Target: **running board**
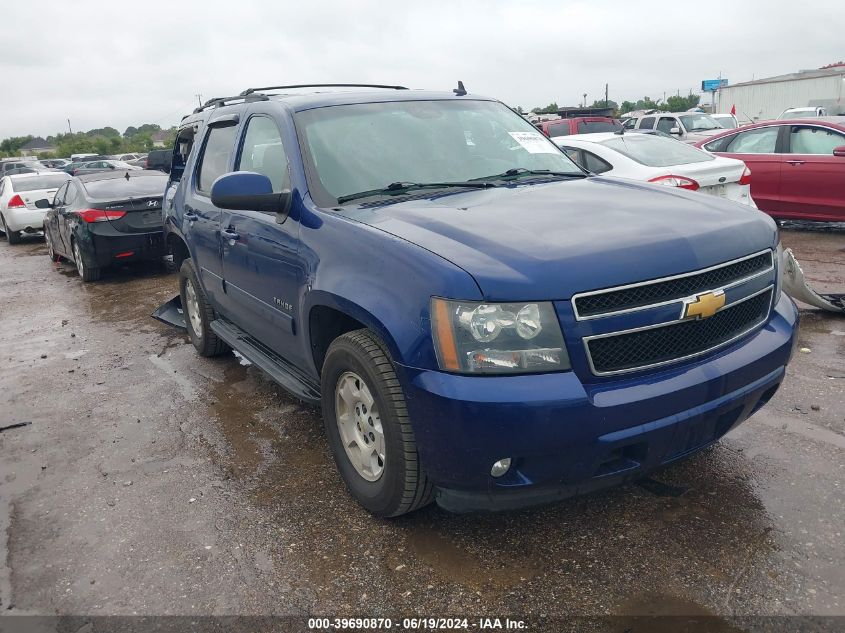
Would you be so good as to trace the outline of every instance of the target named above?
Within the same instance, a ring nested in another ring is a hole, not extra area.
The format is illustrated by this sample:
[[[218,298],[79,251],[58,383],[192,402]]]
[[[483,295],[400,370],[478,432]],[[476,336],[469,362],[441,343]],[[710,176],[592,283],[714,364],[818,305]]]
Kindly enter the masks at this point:
[[[264,345],[231,322],[218,318],[210,323],[211,328],[217,336],[255,365],[266,373],[276,382],[286,390],[298,398],[310,404],[319,405],[321,398],[319,384],[292,365],[282,357]]]

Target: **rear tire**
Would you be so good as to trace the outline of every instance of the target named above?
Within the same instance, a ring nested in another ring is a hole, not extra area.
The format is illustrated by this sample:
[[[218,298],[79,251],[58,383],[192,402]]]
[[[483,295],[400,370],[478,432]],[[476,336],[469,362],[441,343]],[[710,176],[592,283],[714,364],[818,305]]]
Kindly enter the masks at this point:
[[[82,281],[87,283],[99,280],[101,276],[101,269],[98,267],[94,267],[86,262],[83,254],[80,249],[78,241],[74,240],[72,243],[72,247],[75,265]]]
[[[0,223],[2,223],[2,230],[5,234],[7,240],[9,244],[18,244],[21,240],[20,233],[16,231],[12,231],[6,226],[6,222],[4,217],[0,215]]]
[[[178,276],[179,280],[180,295],[187,332],[196,350],[201,356],[210,357],[220,355],[230,350],[229,346],[216,335],[209,325],[215,318],[214,310],[209,304],[199,283],[191,258],[183,260]]]
[[[402,389],[394,371],[392,361],[383,343],[369,330],[362,329],[342,335],[331,344],[326,355],[321,377],[323,418],[336,464],[351,494],[366,510],[379,517],[395,517],[423,507],[432,501],[432,486],[421,467]]]

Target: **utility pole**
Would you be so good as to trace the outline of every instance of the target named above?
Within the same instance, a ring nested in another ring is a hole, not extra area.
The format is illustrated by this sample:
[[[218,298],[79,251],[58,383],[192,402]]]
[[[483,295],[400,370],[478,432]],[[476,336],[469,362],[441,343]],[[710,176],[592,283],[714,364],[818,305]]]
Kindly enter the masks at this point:
[[[197,97],[199,106],[202,107],[202,103],[201,96],[203,96],[199,93],[195,94],[196,98]]]
[[[587,93],[583,93],[583,97],[584,99],[583,103],[583,107],[586,108],[587,100]]]
[[[605,88],[605,108],[609,108],[609,100],[608,96],[609,92],[609,85],[610,84],[606,83]]]
[[[70,120],[69,118],[67,119],[69,132],[71,135],[73,134],[71,126]]]

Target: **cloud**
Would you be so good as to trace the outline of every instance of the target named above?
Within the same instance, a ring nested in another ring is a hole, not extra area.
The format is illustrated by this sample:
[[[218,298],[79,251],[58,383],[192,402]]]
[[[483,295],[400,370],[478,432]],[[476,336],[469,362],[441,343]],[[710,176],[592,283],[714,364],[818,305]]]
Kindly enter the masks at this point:
[[[532,3],[468,0],[409,3],[362,0],[357,2],[245,0],[234,2],[145,0],[142,4],[99,0],[43,0],[38,3],[4,3],[4,53],[0,61],[2,84],[0,137],[30,133],[44,136],[66,130],[69,117],[75,131],[110,125],[120,130],[146,122],[173,125],[196,104],[196,99],[235,93],[249,86],[284,83],[349,82],[397,83],[416,88],[449,89],[461,78],[470,90],[527,108],[552,102],[575,106],[586,92],[588,101],[602,97],[606,81],[614,101],[697,90],[701,80],[721,75],[735,82],[816,67],[841,59],[845,15],[838,0],[820,0],[813,5],[813,19],[798,19],[794,2],[732,1],[674,5],[650,10],[631,2],[576,2],[536,0]],[[825,29],[814,28],[823,15]]]

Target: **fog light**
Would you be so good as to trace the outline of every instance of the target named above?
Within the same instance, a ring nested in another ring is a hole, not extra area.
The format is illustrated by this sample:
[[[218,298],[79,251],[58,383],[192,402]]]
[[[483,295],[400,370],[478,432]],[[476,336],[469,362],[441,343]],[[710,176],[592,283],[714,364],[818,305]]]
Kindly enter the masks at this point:
[[[491,469],[491,475],[494,477],[500,477],[504,475],[509,469],[512,462],[512,458],[505,458],[495,462]]]

